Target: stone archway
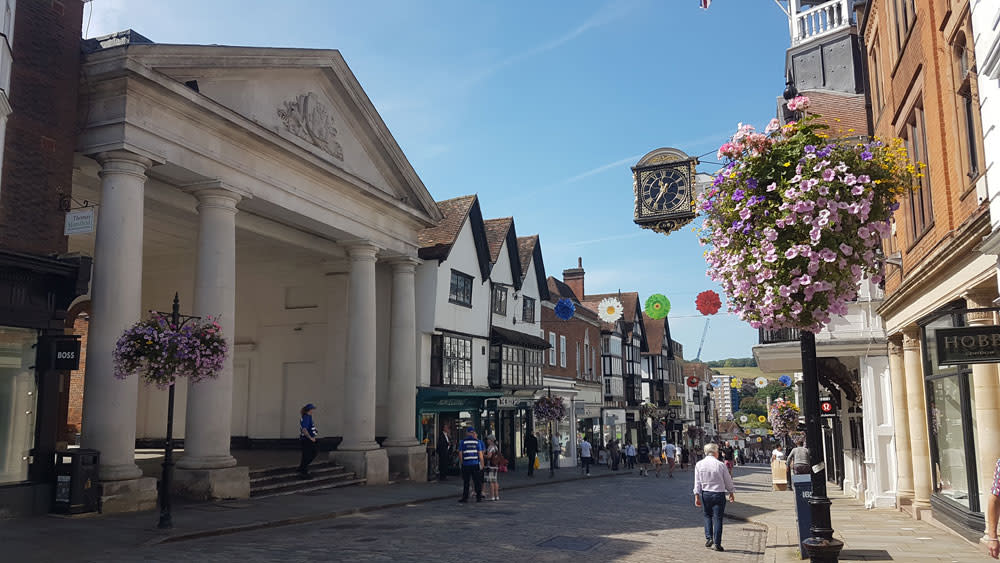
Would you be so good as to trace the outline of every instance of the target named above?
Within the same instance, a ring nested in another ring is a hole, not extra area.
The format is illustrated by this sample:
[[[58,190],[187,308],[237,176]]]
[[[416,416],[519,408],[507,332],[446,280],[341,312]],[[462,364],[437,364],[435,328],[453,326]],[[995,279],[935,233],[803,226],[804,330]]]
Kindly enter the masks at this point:
[[[60,399],[60,409],[59,426],[60,430],[59,441],[72,445],[78,445],[82,422],[84,383],[86,364],[87,340],[91,308],[91,301],[87,298],[81,298],[68,308],[65,323],[66,333],[80,336],[81,346],[79,369],[70,372],[69,381]]]

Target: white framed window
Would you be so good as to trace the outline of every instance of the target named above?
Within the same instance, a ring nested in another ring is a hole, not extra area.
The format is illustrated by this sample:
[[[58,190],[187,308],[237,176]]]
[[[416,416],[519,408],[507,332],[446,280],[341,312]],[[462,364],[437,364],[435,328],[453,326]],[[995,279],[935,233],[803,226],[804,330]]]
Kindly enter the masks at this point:
[[[559,336],[560,352],[560,367],[564,368],[567,366],[566,355],[566,337],[561,335]]]
[[[556,359],[557,349],[556,334],[553,332],[549,332],[549,341],[550,345],[549,354],[549,366],[556,366]]]

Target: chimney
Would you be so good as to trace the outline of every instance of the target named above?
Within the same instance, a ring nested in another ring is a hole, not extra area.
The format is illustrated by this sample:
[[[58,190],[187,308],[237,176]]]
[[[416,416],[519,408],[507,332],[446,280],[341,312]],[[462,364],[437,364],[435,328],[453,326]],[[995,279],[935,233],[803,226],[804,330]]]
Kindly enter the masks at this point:
[[[582,257],[578,257],[578,268],[567,269],[563,271],[563,282],[572,289],[577,299],[582,301],[585,296],[584,288],[585,290],[584,282],[585,272],[582,266]]]

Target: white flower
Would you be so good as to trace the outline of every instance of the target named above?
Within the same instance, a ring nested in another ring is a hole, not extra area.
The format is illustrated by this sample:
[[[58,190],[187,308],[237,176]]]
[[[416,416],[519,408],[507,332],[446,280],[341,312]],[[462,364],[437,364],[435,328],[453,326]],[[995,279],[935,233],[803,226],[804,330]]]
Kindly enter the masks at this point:
[[[754,383],[755,383],[756,387],[761,388],[765,388],[768,384],[768,380],[763,377],[759,377],[755,379]]]
[[[615,322],[623,316],[623,307],[620,301],[615,298],[605,298],[599,303],[598,310],[598,314],[602,321],[610,323]]]

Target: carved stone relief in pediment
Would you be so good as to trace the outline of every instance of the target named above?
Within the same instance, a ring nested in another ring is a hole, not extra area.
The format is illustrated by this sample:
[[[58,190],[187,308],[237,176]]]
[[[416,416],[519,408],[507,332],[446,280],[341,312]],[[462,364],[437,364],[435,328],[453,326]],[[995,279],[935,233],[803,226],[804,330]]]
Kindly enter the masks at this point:
[[[282,106],[277,109],[277,114],[282,121],[287,131],[315,145],[339,160],[344,161],[342,145],[336,140],[337,130],[334,125],[333,117],[328,107],[323,104],[319,96],[313,92],[297,95],[294,99],[283,102]]]

